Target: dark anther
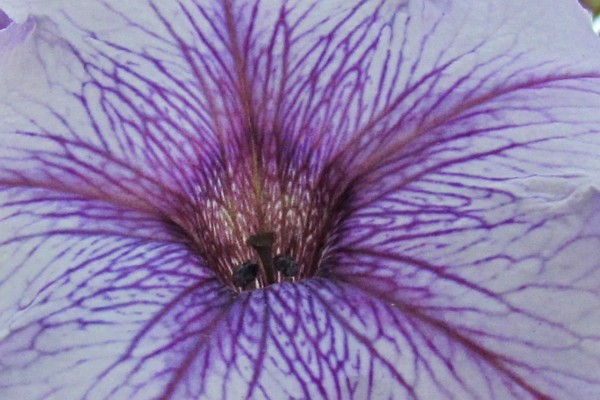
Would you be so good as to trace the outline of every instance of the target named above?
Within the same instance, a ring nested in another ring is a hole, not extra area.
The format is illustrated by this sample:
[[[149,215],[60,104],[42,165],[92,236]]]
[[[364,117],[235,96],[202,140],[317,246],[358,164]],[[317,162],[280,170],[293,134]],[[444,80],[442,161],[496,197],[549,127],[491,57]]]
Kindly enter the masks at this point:
[[[256,279],[258,272],[258,264],[252,261],[248,261],[243,263],[240,267],[233,272],[233,282],[236,286],[244,288],[250,283]]]
[[[275,234],[272,232],[268,232],[264,233],[259,233],[249,237],[245,243],[254,248],[254,249],[258,254],[264,270],[267,284],[273,284],[275,281],[275,272],[273,268],[273,260],[272,258],[273,246],[275,239]]]
[[[292,277],[297,275],[299,271],[299,267],[298,263],[291,258],[286,256],[279,255],[274,258],[274,262],[275,268],[279,271],[284,275],[288,277]]]

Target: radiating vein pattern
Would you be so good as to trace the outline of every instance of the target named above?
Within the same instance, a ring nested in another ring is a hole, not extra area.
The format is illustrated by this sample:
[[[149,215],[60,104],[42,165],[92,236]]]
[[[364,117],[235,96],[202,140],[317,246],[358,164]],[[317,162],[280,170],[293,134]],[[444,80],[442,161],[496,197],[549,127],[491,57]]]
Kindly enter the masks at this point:
[[[600,45],[576,5],[564,0],[461,2],[422,0],[385,1],[194,0],[121,2],[105,0],[38,2],[7,0],[7,11],[29,10],[34,16],[19,25],[0,12],[0,220],[0,397],[8,399],[357,399],[527,399],[592,399],[600,396],[600,265],[600,113]],[[284,256],[298,265],[297,274],[269,276],[247,238],[273,234],[273,256]],[[253,282],[235,286],[232,273],[244,262],[259,262],[262,268]]]

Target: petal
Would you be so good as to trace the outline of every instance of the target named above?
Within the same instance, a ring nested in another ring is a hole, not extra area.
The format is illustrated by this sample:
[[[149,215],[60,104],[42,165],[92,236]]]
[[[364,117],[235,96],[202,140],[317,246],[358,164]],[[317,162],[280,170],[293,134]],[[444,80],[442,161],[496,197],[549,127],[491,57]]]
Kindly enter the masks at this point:
[[[561,38],[551,44],[549,30],[516,25],[518,17],[493,34],[500,39],[505,28],[511,40],[503,45],[493,41],[472,52],[459,45],[446,46],[460,58],[476,57],[458,70],[437,71],[412,110],[396,109],[388,115],[400,121],[417,121],[390,129],[386,147],[375,148],[354,171],[350,216],[339,233],[340,245],[331,251],[331,265],[323,276],[356,286],[387,304],[394,302],[417,328],[406,333],[407,341],[425,331],[428,337],[446,336],[454,346],[430,346],[433,359],[439,359],[439,367],[428,372],[459,398],[534,398],[585,399],[599,396],[600,306],[599,230],[600,206],[599,158],[600,148],[600,67],[594,54],[600,42],[590,42],[591,32],[583,32],[574,24],[562,24],[573,50],[567,49]],[[422,54],[435,53],[434,47],[444,43],[433,31],[422,44]],[[425,399],[433,386],[421,381],[415,391]],[[375,126],[373,136],[385,143],[386,134]],[[551,6],[544,21],[558,18],[558,12]],[[577,16],[576,5],[559,10]],[[593,62],[574,63],[578,53]],[[444,36],[459,39],[458,29]],[[544,55],[533,47],[544,42]],[[454,14],[449,9],[441,25]],[[488,44],[503,52],[492,53]]]
[[[450,5],[443,2],[402,1],[392,8],[389,2],[367,1],[351,7],[329,2],[208,4],[184,1],[141,8],[115,2],[92,1],[84,10],[71,0],[38,3],[21,2],[11,5],[17,15],[29,9],[52,16],[55,25],[40,28],[39,36],[53,46],[40,46],[45,66],[53,66],[53,78],[63,90],[38,93],[61,103],[74,118],[63,119],[44,104],[34,110],[36,119],[28,131],[22,123],[16,160],[45,141],[53,156],[64,156],[65,150],[56,147],[76,146],[77,164],[88,166],[112,169],[124,169],[118,163],[129,164],[128,175],[119,180],[143,179],[145,192],[155,193],[166,188],[193,193],[189,177],[218,155],[226,160],[240,156],[231,149],[253,136],[266,148],[265,141],[273,141],[276,154],[286,153],[301,159],[313,169],[341,174],[339,165],[352,165],[349,181],[374,163],[394,154],[421,132],[433,129],[441,121],[483,100],[498,87],[517,90],[537,78],[569,79],[572,65],[584,74],[598,70],[594,55],[600,45],[584,24],[585,12],[565,1],[554,1],[552,13],[546,13],[548,2],[531,1],[525,10],[520,2]],[[30,166],[26,179],[35,182],[53,180],[37,170],[47,168],[43,160]],[[128,191],[90,171],[106,190]],[[164,183],[160,189],[143,174],[148,168]],[[149,201],[138,193],[131,193],[123,201]],[[32,116],[32,103],[29,97],[21,112]],[[547,26],[558,22],[564,28],[559,34]],[[53,123],[52,135],[38,131]],[[5,180],[19,180],[11,174],[10,162]],[[86,81],[82,99],[79,95],[81,80]],[[80,177],[67,184],[82,186]],[[110,163],[98,148],[112,155]],[[69,57],[72,45],[76,48],[75,57]],[[69,38],[64,44],[56,35]],[[82,148],[82,142],[93,148]],[[20,108],[13,104],[13,113]]]
[[[33,61],[31,57],[25,57],[32,53],[27,45],[35,24],[33,20],[29,19],[20,24],[14,23],[0,8],[0,71],[3,71],[0,75],[0,87],[2,87],[2,97],[6,98],[11,91],[15,89],[16,83],[21,78],[17,71],[22,71],[27,65]]]
[[[166,226],[164,222],[149,215],[68,194],[40,190],[4,189],[2,195],[0,244],[2,265],[0,272],[0,328],[0,397],[5,399],[92,398],[153,398],[169,380],[176,346],[212,326],[232,300],[231,293],[201,264]],[[134,379],[144,379],[146,387],[138,387]]]
[[[159,398],[204,399],[285,399],[334,398],[347,399],[415,398],[414,390],[401,374],[416,360],[398,328],[402,323],[402,316],[392,307],[387,306],[347,286],[341,286],[325,281],[311,281],[306,283],[292,284],[286,283],[243,295],[211,330],[182,345],[175,359],[173,377]]]

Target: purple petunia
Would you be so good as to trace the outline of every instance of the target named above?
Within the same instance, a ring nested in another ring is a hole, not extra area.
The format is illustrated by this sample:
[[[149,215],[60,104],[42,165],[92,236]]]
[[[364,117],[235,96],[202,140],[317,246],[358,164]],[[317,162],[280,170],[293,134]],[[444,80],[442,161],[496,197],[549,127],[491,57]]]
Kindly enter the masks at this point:
[[[0,0],[0,129],[0,400],[392,399],[437,400],[600,399],[600,43],[583,8],[575,0],[366,0],[362,1],[270,0]]]

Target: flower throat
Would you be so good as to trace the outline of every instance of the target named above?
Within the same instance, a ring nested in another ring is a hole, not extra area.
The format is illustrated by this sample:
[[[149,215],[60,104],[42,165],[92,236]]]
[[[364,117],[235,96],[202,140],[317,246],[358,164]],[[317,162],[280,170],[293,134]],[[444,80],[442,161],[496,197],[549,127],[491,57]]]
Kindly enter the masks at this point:
[[[175,224],[180,227],[190,247],[219,278],[224,283],[238,292],[256,289],[283,282],[294,282],[314,276],[323,261],[339,219],[336,205],[339,200],[330,186],[318,179],[310,162],[298,163],[291,168],[289,158],[284,160],[276,159],[263,165],[259,174],[251,173],[253,166],[244,164],[245,157],[227,157],[226,161],[215,165],[198,167],[203,173],[198,178],[191,201],[183,201],[177,205]]]

